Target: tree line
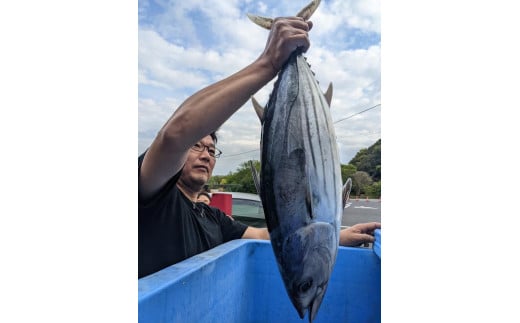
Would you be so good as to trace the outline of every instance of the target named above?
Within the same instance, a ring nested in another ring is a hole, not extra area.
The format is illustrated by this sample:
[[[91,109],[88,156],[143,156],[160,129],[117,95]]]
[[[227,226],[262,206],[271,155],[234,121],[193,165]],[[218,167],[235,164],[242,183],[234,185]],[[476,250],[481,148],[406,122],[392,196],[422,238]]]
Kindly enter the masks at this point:
[[[351,197],[367,198],[380,198],[381,194],[381,139],[369,147],[360,150],[348,164],[341,164],[342,184],[350,177],[353,184],[351,192]],[[211,177],[207,187],[210,189],[226,191],[253,193],[257,194],[248,161],[241,164],[235,172],[231,172],[227,175],[218,175]],[[257,171],[260,172],[260,161],[254,159],[253,164]]]

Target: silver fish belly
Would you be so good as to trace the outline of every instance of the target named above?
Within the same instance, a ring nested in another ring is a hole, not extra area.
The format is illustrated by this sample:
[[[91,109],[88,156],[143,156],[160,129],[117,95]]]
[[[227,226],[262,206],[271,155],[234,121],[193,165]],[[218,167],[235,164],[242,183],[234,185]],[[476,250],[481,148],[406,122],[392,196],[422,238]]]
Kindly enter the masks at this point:
[[[269,101],[263,115],[261,146],[260,194],[273,249],[283,281],[291,301],[302,319],[309,309],[309,322],[314,319],[324,296],[331,273],[336,260],[342,211],[342,189],[340,165],[335,134],[327,100],[321,91],[310,68],[302,54],[297,50],[291,56],[279,74]]]

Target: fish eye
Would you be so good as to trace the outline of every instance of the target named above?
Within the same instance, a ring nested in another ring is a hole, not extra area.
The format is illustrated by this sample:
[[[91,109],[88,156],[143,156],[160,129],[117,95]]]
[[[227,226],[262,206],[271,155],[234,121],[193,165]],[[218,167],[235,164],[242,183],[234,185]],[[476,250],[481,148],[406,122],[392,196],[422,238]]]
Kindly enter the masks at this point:
[[[310,278],[299,285],[298,290],[302,293],[306,293],[312,286],[313,282],[312,278]]]

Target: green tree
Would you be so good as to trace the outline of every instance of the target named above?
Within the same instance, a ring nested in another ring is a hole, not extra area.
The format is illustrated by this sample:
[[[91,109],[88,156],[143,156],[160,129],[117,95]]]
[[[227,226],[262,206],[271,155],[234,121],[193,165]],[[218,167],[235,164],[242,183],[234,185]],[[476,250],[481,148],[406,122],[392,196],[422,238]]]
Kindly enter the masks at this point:
[[[219,186],[219,184],[223,181],[225,176],[219,175],[214,175],[209,179],[208,183],[207,183],[210,188],[215,189]]]
[[[226,191],[233,191],[251,193],[257,193],[254,183],[249,163],[249,161],[242,163],[236,171],[231,173],[225,177],[226,183],[224,187]],[[253,164],[258,171],[260,167],[260,161],[253,161]]]
[[[346,165],[341,165],[341,176],[342,184],[350,177],[353,182],[352,193],[358,195],[363,194],[368,194],[372,197],[379,197],[381,189],[381,139],[380,139],[370,147],[361,149],[351,161]],[[241,164],[235,172],[231,172],[225,176],[215,176],[211,178],[208,184],[211,189],[223,189],[226,191],[237,191],[242,192],[257,193],[252,176],[249,164],[249,160]],[[258,173],[260,172],[260,161],[255,160],[253,163]]]
[[[381,139],[368,148],[361,149],[356,155],[349,163],[355,166],[358,171],[362,171],[367,172],[374,181],[381,181]]]
[[[362,192],[366,194],[365,188],[373,183],[373,181],[368,173],[363,171],[356,171],[352,176],[352,185],[353,183],[352,191],[355,192],[358,197]]]
[[[352,178],[353,175],[357,170],[355,166],[351,164],[347,164],[347,165],[342,164],[341,167],[342,184],[344,184],[348,177]]]
[[[375,182],[370,185],[366,186],[365,189],[366,194],[371,198],[380,198],[381,196],[381,182],[379,181],[380,182]]]

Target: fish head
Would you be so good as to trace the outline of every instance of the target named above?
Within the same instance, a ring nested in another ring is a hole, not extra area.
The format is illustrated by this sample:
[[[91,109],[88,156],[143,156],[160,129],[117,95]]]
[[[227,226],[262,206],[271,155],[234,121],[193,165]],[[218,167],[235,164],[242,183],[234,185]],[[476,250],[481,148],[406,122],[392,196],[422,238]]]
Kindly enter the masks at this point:
[[[302,227],[289,236],[284,242],[281,257],[281,273],[289,296],[300,317],[303,318],[308,309],[311,322],[318,310],[326,290],[332,269],[336,258],[338,243],[336,231],[331,223],[317,222]]]

